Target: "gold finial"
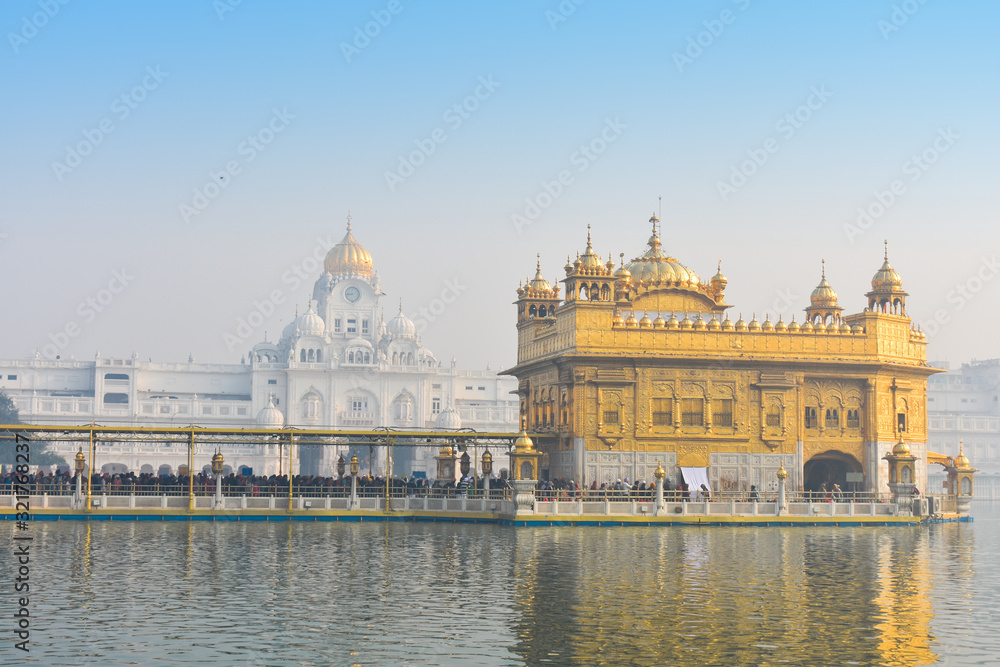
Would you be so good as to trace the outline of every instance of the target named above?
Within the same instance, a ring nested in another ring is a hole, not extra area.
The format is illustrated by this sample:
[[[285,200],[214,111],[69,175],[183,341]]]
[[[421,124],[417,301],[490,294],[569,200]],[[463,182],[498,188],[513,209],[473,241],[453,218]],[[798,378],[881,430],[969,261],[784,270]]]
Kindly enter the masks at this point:
[[[721,273],[721,259],[718,260],[717,271]]]
[[[540,272],[540,253],[536,253],[536,271]]]
[[[888,244],[887,238],[885,241],[884,239],[884,258],[887,262],[888,258],[888,252],[887,248]]]
[[[822,271],[822,279],[826,280],[825,279],[825,259],[821,259]]]
[[[347,231],[351,233],[352,227],[352,222],[351,213],[349,209],[347,217]]]
[[[588,231],[587,236],[587,247],[590,248],[592,244],[591,239],[591,226],[589,223],[587,226]]]

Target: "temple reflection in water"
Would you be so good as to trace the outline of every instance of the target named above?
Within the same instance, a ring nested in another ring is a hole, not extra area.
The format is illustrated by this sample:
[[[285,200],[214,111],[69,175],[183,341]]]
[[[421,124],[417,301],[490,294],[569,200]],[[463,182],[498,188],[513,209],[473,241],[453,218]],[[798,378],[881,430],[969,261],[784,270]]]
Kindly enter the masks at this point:
[[[852,664],[911,665],[930,664],[938,660],[932,629],[932,556],[929,536],[926,530],[808,529],[765,531],[750,529],[684,529],[653,532],[623,529],[598,533],[578,529],[554,528],[517,532],[514,586],[516,653],[529,664],[551,661],[562,664],[596,664],[617,656],[652,656],[648,664]],[[618,567],[611,571],[601,560],[614,552]],[[603,576],[580,577],[580,573],[601,572]]]

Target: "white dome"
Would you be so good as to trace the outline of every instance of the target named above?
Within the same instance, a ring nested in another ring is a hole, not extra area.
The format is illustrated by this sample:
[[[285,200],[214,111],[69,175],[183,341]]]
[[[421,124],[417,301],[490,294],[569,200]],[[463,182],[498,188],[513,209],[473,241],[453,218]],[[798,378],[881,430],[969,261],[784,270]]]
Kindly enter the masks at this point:
[[[395,337],[415,337],[416,333],[414,323],[408,317],[403,314],[400,305],[400,312],[388,324],[388,329],[391,335]]]
[[[450,406],[439,413],[436,424],[438,428],[449,429],[457,429],[461,428],[461,419],[457,410]]]
[[[259,412],[256,418],[257,425],[263,428],[283,428],[285,420],[283,414],[274,404],[273,397],[269,397],[269,404]]]
[[[347,343],[347,348],[356,348],[360,347],[369,350],[374,350],[373,345],[368,340],[361,338],[355,338]]]
[[[325,322],[315,313],[314,313],[310,304],[309,308],[306,313],[302,315],[295,320],[295,327],[301,335],[306,335],[323,336],[325,332]]]

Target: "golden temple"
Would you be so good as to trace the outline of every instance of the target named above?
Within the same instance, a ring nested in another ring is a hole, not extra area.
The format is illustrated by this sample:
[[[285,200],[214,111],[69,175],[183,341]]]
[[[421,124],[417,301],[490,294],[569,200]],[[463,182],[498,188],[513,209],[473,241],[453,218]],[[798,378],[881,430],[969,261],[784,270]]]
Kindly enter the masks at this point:
[[[658,218],[653,215],[646,253],[629,261],[604,260],[595,249],[589,226],[585,249],[565,265],[562,286],[547,282],[537,261],[535,276],[517,289],[518,364],[506,372],[517,377],[522,427],[531,432],[542,455],[541,471],[551,479],[564,478],[586,486],[624,479],[651,480],[660,461],[673,481],[679,479],[680,468],[704,468],[714,491],[776,490],[779,467],[789,470],[789,490],[810,491],[836,483],[847,490],[887,492],[889,482],[906,481],[926,489],[927,464],[927,378],[937,370],[927,365],[926,338],[907,315],[902,280],[886,256],[873,276],[863,311],[845,315],[824,270],[801,321],[731,320],[724,294],[728,283],[720,269],[709,281],[664,252]],[[915,461],[901,480],[889,479],[894,447],[901,439]],[[932,462],[955,466],[952,458],[931,453]]]

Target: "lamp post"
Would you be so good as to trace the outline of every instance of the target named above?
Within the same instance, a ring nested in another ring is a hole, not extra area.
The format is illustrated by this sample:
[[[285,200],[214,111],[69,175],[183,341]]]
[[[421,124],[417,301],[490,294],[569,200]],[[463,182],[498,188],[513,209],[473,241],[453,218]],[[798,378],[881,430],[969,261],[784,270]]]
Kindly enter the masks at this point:
[[[658,466],[654,473],[656,481],[655,516],[662,516],[664,513],[664,497],[663,486],[666,472],[662,466],[662,462],[658,462]]]
[[[342,454],[338,457],[337,466],[337,471],[339,479],[342,480],[345,473],[346,463],[344,458]]]
[[[82,451],[82,446],[78,452],[75,458],[76,490],[75,493],[74,505],[75,509],[80,509],[82,502],[82,476],[85,466],[85,456]]]
[[[352,454],[350,461],[351,483],[351,495],[348,510],[355,510],[358,508],[357,487],[356,479],[360,468],[358,458],[356,454]]]
[[[222,476],[224,469],[224,460],[221,452],[217,450],[216,454],[212,457],[211,468],[212,472],[215,477],[216,485],[216,490],[215,509],[220,510],[224,509],[223,505],[222,490],[221,486],[222,482]]]
[[[785,483],[789,473],[784,468],[782,462],[776,474],[779,484],[779,492],[777,514],[780,515],[786,506],[786,490]]]
[[[481,460],[481,464],[483,473],[483,480],[484,498],[488,500],[490,488],[490,478],[492,471],[492,456],[487,448],[484,452]]]

